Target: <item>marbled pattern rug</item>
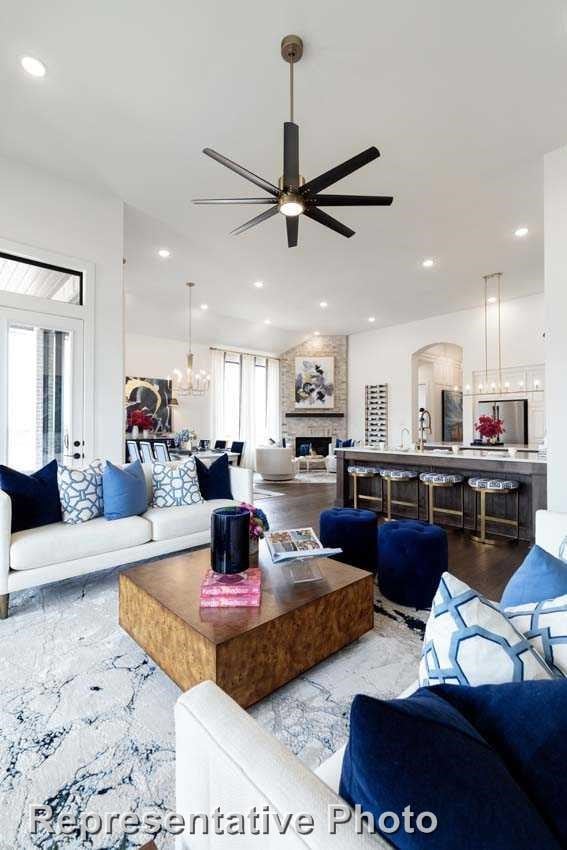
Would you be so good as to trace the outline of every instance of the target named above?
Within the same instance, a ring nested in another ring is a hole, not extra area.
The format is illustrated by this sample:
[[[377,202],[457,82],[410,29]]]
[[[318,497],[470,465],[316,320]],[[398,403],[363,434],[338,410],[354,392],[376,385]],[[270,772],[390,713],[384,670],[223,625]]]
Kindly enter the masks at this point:
[[[87,843],[74,837],[57,843],[48,835],[29,836],[28,821],[30,804],[49,803],[55,811],[137,811],[174,808],[174,739],[173,706],[180,691],[117,625],[117,569],[13,595],[9,619],[0,623],[0,850],[83,850],[88,847],[121,850],[141,845],[148,837]],[[347,735],[349,705],[357,691],[392,698],[416,679],[425,614],[397,607],[377,600],[375,630],[250,709],[253,716],[312,768],[318,765],[344,743]]]

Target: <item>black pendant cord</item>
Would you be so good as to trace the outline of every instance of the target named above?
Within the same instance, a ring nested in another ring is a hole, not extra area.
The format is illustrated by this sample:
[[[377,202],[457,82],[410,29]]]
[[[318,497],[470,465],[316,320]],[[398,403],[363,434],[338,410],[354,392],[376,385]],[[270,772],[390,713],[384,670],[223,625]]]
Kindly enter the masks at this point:
[[[290,67],[290,122],[294,124],[294,62],[293,60],[289,63]]]

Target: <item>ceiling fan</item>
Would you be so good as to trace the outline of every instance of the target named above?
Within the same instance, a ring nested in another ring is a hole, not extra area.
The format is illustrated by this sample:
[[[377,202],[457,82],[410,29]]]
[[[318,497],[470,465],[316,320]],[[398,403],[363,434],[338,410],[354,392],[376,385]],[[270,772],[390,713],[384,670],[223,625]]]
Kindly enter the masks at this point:
[[[288,247],[297,246],[299,218],[301,214],[348,238],[354,235],[354,231],[324,211],[321,207],[338,206],[390,206],[394,197],[387,196],[319,194],[325,189],[379,157],[379,150],[373,146],[337,166],[306,182],[299,172],[299,127],[294,121],[294,64],[301,59],[303,52],[303,41],[298,35],[288,35],[281,40],[281,56],[290,65],[290,121],[284,123],[283,175],[279,180],[277,186],[210,148],[204,148],[203,153],[235,172],[268,193],[268,197],[246,198],[194,199],[195,204],[250,204],[269,205],[268,209],[231,231],[236,236],[263,222],[280,212],[285,216]]]

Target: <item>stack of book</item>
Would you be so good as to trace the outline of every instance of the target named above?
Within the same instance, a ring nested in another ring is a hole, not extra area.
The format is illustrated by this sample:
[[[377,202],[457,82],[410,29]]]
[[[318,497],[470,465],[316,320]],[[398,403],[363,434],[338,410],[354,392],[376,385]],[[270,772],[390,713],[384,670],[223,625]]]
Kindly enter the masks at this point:
[[[205,608],[244,607],[259,607],[261,599],[261,570],[257,568],[251,568],[240,574],[240,580],[232,582],[223,581],[221,576],[210,569],[206,574],[201,585],[200,600],[200,607]]]

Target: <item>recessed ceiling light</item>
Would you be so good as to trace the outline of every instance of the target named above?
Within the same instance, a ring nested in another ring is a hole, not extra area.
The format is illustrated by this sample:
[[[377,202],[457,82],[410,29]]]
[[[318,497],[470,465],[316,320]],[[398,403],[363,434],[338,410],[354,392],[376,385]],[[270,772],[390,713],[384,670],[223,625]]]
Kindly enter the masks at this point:
[[[375,320],[375,316],[371,316],[367,318],[370,323],[374,323],[376,319]]]
[[[492,296],[487,299],[487,303],[491,304],[496,303],[497,299],[495,296]]]
[[[320,335],[320,331],[314,331],[314,334],[315,336],[319,336]]]
[[[46,76],[46,67],[41,61],[33,57],[25,56],[21,60],[21,65],[26,72],[32,76],[39,78]]]
[[[264,284],[263,281],[259,280],[257,281],[255,281],[253,285],[254,285],[255,288],[259,289],[263,288]]]
[[[208,304],[204,303],[205,304],[201,304],[200,307],[201,310],[207,310],[208,308]]]
[[[266,325],[270,325],[271,324],[271,320],[270,318],[266,318],[264,321],[264,322]]]
[[[515,230],[515,236],[519,238],[522,238],[528,235],[529,231],[527,227],[523,226],[521,226]]]
[[[328,304],[326,301],[321,301],[319,306],[324,309],[327,308]]]
[[[164,248],[160,248],[157,252],[160,257],[165,259],[170,257],[170,253],[171,253],[168,249]]]
[[[425,268],[430,268],[434,266],[435,262],[432,258],[427,258],[423,260],[422,265]]]

